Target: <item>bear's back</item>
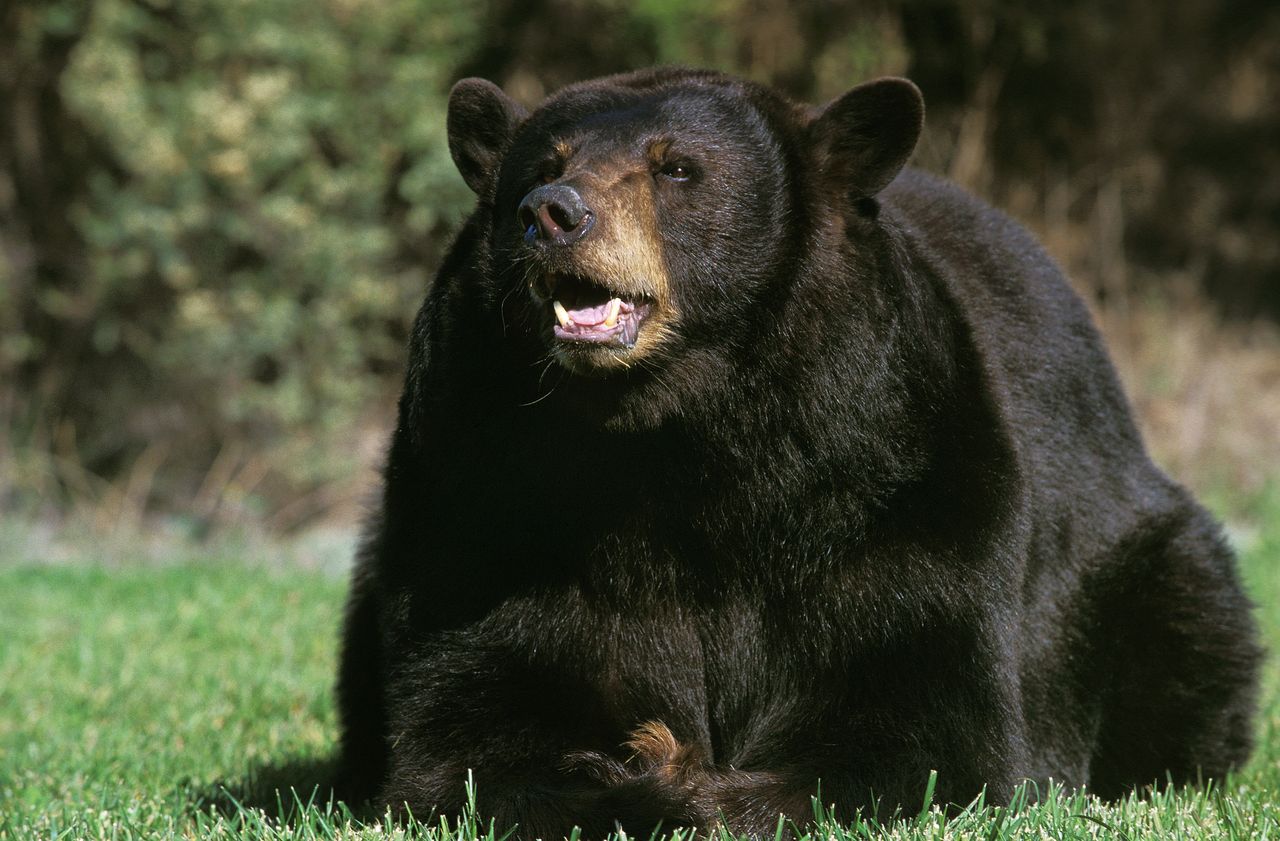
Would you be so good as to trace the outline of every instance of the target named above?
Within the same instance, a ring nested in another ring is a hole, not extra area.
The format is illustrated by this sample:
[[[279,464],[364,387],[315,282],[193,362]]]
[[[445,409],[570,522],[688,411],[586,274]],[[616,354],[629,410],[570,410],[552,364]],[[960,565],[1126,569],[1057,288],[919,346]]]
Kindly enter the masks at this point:
[[[1070,287],[1061,270],[1021,225],[947,181],[908,169],[882,195],[887,220],[900,227],[909,251],[956,309],[967,331],[990,401],[1014,449],[1029,503],[1063,532],[1056,539],[1097,544],[1099,551],[1125,536],[1144,515],[1154,515],[1180,500],[1183,494],[1148,459],[1125,396],[1086,306]]]

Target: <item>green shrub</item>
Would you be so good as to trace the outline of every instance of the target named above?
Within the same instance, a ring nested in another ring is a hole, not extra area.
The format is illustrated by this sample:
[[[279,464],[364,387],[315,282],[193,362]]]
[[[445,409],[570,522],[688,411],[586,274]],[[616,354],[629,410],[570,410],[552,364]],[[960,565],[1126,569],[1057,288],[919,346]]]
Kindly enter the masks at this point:
[[[265,480],[285,493],[353,472],[352,448],[339,440],[372,407],[384,415],[388,373],[400,370],[405,332],[448,231],[465,212],[470,196],[450,161],[444,136],[445,96],[477,24],[466,3],[436,0],[387,2],[287,0],[155,4],[99,0],[79,33],[60,83],[65,108],[101,148],[66,210],[82,247],[82,275],[31,283],[40,318],[7,336],[5,366],[49,360],[57,347],[81,346],[56,388],[33,392],[24,418],[32,426],[69,427],[76,440],[72,454],[92,473],[110,474],[126,467],[150,442],[161,445],[177,486],[156,486],[157,495],[189,491],[221,447],[271,454]],[[41,13],[27,10],[36,38],[48,38],[63,22],[56,6]]]

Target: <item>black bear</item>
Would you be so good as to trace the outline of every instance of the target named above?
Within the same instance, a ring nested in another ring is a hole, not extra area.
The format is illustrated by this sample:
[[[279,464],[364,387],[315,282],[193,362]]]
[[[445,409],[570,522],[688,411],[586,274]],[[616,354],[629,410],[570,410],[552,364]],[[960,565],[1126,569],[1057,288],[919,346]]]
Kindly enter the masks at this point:
[[[589,81],[560,90],[530,114],[485,80],[459,81],[448,103],[449,149],[477,201],[418,313],[382,497],[355,569],[337,688],[342,728],[340,793],[418,815],[457,814],[472,770],[481,814],[529,839],[689,826],[772,836],[781,814],[803,826],[816,791],[838,811],[919,803],[933,769],[941,802],[1005,801],[1021,781],[1052,779],[1111,797],[1145,784],[1221,776],[1248,756],[1259,647],[1231,555],[1210,516],[1150,462],[1089,314],[1051,261],[1021,227],[947,183],[903,168],[923,126],[921,93],[901,78],[866,82],[821,109],[797,104],[758,84],[711,72],[663,68]]]

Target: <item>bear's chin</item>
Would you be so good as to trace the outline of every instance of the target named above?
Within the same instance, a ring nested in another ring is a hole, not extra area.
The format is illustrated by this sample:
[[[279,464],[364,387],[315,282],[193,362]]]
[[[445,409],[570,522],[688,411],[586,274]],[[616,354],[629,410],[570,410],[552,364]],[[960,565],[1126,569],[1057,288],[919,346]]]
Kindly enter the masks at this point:
[[[557,339],[553,339],[551,350],[553,358],[564,368],[576,375],[599,378],[627,371],[637,363],[639,355],[634,347],[628,347],[623,345],[592,342]]]

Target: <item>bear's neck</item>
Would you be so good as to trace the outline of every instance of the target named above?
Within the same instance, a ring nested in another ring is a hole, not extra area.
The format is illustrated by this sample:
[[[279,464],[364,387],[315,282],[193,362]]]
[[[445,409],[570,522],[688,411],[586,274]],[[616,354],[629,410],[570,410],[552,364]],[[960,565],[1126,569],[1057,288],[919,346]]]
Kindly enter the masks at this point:
[[[879,515],[936,467],[945,450],[974,426],[973,410],[957,398],[959,338],[946,331],[955,322],[928,284],[904,284],[891,249],[878,249],[890,256],[847,277],[801,272],[780,312],[747,327],[755,332],[728,353],[703,353],[649,377],[637,388],[546,373],[534,401],[512,401],[511,393],[529,388],[530,366],[506,365],[512,383],[435,383],[429,406],[419,406],[412,423],[402,423],[397,446],[414,454],[396,463],[408,465],[416,495],[439,496],[446,506],[470,494],[476,504],[525,511],[541,510],[552,521],[572,520],[561,533],[603,531],[622,520],[667,523],[683,520],[704,523],[710,541],[748,529],[769,531],[776,515],[779,531],[794,531],[794,511],[809,511],[815,531],[828,518],[847,535],[850,522],[872,526]]]

